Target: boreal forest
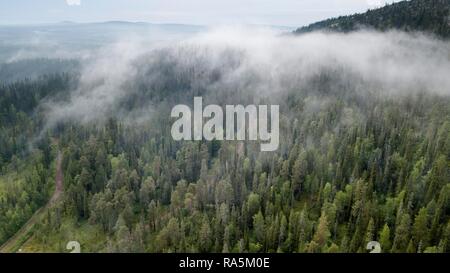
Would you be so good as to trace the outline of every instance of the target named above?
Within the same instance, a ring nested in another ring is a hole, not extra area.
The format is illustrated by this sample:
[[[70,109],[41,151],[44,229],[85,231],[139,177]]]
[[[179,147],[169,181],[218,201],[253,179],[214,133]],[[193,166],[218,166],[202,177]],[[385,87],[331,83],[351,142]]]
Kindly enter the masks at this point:
[[[37,55],[24,54],[32,49],[0,41],[0,243],[0,252],[67,252],[68,241],[79,241],[83,252],[317,253],[367,253],[367,242],[378,241],[384,253],[450,253],[450,1],[446,0],[412,0],[392,4],[360,14],[326,20],[291,32],[274,33],[269,30],[228,28],[213,30],[183,29],[194,36],[181,41],[151,46],[141,39],[101,43],[89,36],[82,41],[90,46],[72,44],[67,57],[59,50],[37,50]],[[202,96],[205,104],[280,105],[280,146],[275,152],[261,152],[259,141],[175,141],[171,135],[171,108],[178,104],[192,105],[194,97]],[[112,22],[103,25],[81,26],[69,24],[54,27],[54,34],[66,28],[78,33],[89,27],[94,29],[141,28],[146,26]],[[29,35],[24,26],[0,31],[0,37],[16,34]]]

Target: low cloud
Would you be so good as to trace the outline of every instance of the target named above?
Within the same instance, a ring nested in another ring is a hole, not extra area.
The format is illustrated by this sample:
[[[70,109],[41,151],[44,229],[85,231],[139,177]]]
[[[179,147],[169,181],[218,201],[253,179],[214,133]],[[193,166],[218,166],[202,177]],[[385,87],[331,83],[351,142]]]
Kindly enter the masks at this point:
[[[127,110],[123,106],[130,97],[136,96],[139,100],[140,109],[131,109],[141,113],[149,114],[141,109],[151,107],[149,98],[139,93],[152,94],[160,92],[180,92],[179,96],[189,101],[192,94],[204,93],[216,98],[227,98],[230,92],[238,92],[244,97],[255,99],[262,98],[272,98],[287,92],[302,92],[311,88],[321,75],[337,75],[340,82],[345,82],[362,95],[371,92],[379,92],[386,95],[406,95],[420,92],[444,95],[450,95],[450,43],[420,34],[409,34],[395,31],[383,33],[368,31],[361,31],[347,34],[337,33],[312,33],[299,36],[284,35],[265,29],[249,29],[238,27],[227,27],[213,30],[186,40],[154,48],[142,41],[127,40],[101,50],[96,54],[96,58],[85,64],[77,90],[72,91],[71,100],[64,102],[47,102],[49,128],[57,122],[68,120],[83,122],[100,121],[110,116],[127,115]],[[339,81],[330,88],[339,91]]]
[[[385,4],[386,1],[378,0],[366,0],[368,5],[371,7],[375,7],[376,8],[382,6],[384,4]]]
[[[80,6],[81,4],[81,0],[66,0],[67,5],[72,6]]]

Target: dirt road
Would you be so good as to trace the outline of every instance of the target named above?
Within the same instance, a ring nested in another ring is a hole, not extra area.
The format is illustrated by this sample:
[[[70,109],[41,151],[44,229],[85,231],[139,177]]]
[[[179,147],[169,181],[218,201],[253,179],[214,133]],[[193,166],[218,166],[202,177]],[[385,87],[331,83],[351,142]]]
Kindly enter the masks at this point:
[[[63,157],[60,151],[57,156],[56,164],[55,185],[55,190],[52,196],[44,207],[42,207],[36,211],[30,219],[23,225],[21,229],[6,242],[0,247],[0,253],[8,253],[15,252],[19,251],[20,247],[32,236],[34,229],[35,224],[41,220],[45,215],[47,210],[60,200],[63,192],[63,174],[61,165]]]

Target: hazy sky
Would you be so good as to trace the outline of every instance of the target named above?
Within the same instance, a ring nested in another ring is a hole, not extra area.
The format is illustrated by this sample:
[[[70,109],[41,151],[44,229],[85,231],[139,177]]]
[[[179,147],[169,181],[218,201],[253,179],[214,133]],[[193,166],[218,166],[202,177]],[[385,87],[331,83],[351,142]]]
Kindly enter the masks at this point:
[[[0,24],[13,24],[46,23],[65,21],[90,22],[118,20],[131,21],[141,21],[159,23],[176,23],[210,25],[219,24],[254,24],[299,26],[323,19],[331,17],[365,11],[369,8],[384,5],[384,3],[398,2],[398,0],[0,0]]]

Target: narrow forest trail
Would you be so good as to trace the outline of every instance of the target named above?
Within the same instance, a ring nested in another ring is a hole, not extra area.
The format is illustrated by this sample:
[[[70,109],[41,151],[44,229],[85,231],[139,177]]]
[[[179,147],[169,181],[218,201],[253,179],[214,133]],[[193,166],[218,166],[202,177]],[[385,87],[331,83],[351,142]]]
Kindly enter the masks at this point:
[[[0,253],[8,253],[17,252],[24,243],[32,236],[35,224],[42,220],[48,210],[49,209],[60,200],[63,192],[63,182],[62,161],[63,157],[61,152],[59,152],[57,158],[56,163],[55,186],[55,190],[52,196],[49,200],[46,205],[38,209],[28,221],[13,236],[0,247]]]

